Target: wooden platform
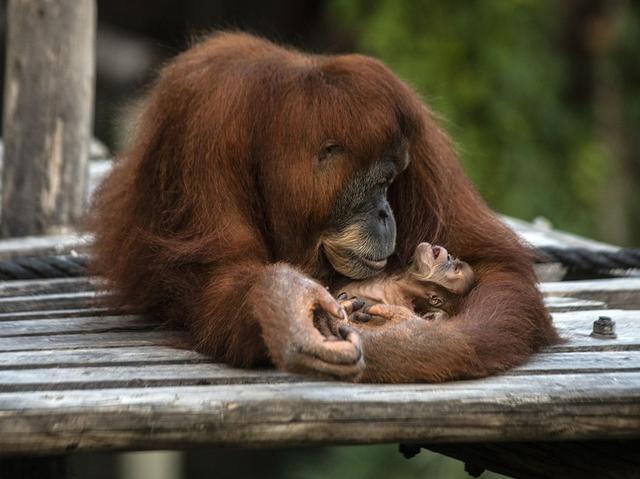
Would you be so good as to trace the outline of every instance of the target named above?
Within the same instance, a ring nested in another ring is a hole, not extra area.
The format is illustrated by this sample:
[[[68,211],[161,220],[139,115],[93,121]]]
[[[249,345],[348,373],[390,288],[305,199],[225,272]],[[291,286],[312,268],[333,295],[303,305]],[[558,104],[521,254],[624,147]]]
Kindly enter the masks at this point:
[[[98,299],[107,294],[100,280],[92,278],[0,282],[0,455],[66,454],[78,451],[133,450],[218,445],[265,446],[279,445],[380,443],[387,442],[438,444],[539,441],[628,440],[640,437],[640,277],[568,282],[549,282],[540,284],[557,327],[567,342],[543,351],[526,364],[504,374],[481,380],[440,384],[388,385],[362,385],[317,381],[272,370],[241,370],[210,362],[208,358],[184,348],[184,332],[164,330],[157,321],[99,307]],[[617,339],[592,338],[592,323],[600,316],[610,316],[616,323]]]

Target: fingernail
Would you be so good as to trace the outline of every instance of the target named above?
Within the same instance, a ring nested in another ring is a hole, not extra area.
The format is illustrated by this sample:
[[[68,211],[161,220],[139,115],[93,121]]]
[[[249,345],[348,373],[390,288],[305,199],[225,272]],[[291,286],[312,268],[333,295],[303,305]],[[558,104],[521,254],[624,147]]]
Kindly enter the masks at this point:
[[[352,307],[354,311],[357,310],[361,309],[365,305],[364,301],[360,299],[353,300]]]
[[[340,326],[338,330],[341,337],[346,340],[348,335],[351,331],[350,329],[343,325],[341,326]]]
[[[365,313],[359,312],[357,312],[353,314],[353,320],[359,322],[365,323],[367,322],[371,319],[369,315]]]
[[[357,357],[356,362],[360,362],[361,361],[363,357],[363,353],[361,349],[359,347],[357,351],[358,353]]]
[[[341,307],[339,311],[339,312],[341,319],[346,320],[347,318],[348,317],[345,309]]]

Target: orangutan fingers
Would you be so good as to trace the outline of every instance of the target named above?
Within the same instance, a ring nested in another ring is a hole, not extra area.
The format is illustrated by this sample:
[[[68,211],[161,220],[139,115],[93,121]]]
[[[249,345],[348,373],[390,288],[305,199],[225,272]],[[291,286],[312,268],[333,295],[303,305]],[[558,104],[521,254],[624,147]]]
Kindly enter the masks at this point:
[[[372,316],[377,316],[390,321],[400,321],[409,319],[415,316],[413,312],[406,308],[401,306],[382,304],[374,304],[363,311]]]
[[[339,327],[340,321],[328,316],[325,312],[320,312],[314,316],[314,325],[319,332],[328,340],[340,340]]]
[[[334,334],[331,329],[328,321],[326,315],[322,314],[317,314],[314,318],[313,323],[315,328],[319,331],[321,335],[328,339],[335,337],[338,339]]]
[[[354,322],[365,323],[369,322],[371,320],[371,316],[368,313],[360,312],[359,311],[354,313],[350,316],[350,320]]]
[[[368,307],[363,312],[371,316],[378,316],[387,320],[393,320],[397,314],[394,308],[384,304],[375,304]]]
[[[343,324],[339,328],[339,333],[341,338],[351,343],[362,353],[362,345],[360,335],[355,331],[348,326]]]
[[[336,318],[346,320],[347,318],[347,313],[343,307],[331,296],[331,294],[322,288],[319,288],[313,292],[317,294],[315,300],[315,305],[316,309],[320,309],[325,311],[330,314]]]
[[[359,339],[355,339],[352,335],[348,340],[332,341],[328,341],[324,339],[320,341],[311,341],[297,351],[301,354],[313,357],[327,363],[338,365],[344,365],[355,364],[363,360],[362,355],[362,351]]]
[[[363,308],[365,304],[362,300],[354,296],[354,297],[347,299],[339,299],[340,304],[346,311],[347,315],[351,315],[354,312],[359,310]]]

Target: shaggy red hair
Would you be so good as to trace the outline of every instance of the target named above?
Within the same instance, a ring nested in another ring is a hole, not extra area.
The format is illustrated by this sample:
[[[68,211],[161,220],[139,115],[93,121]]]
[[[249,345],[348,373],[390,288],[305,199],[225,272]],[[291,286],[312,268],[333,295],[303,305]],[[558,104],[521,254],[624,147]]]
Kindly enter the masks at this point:
[[[397,253],[390,268],[406,265],[418,243],[425,241],[444,245],[451,253],[472,264],[479,280],[456,318],[423,326],[418,335],[393,327],[365,340],[366,380],[392,382],[442,380],[490,374],[521,363],[535,350],[557,339],[536,287],[530,255],[512,232],[496,219],[463,173],[450,142],[416,94],[378,61],[361,55],[331,56],[307,55],[246,34],[222,32],[204,40],[171,61],[160,74],[149,95],[130,149],[124,154],[97,194],[91,223],[96,235],[94,268],[111,282],[120,302],[183,324],[193,335],[197,349],[232,365],[251,366],[271,361],[274,353],[266,349],[259,316],[251,305],[258,278],[266,264],[288,263],[308,275],[319,277],[320,254],[317,241],[331,208],[331,191],[363,166],[356,160],[344,165],[335,178],[320,183],[306,159],[330,135],[338,136],[354,151],[353,158],[364,158],[401,134],[409,143],[411,163],[389,189],[389,200],[397,221]],[[330,284],[335,276],[328,274],[318,279]]]

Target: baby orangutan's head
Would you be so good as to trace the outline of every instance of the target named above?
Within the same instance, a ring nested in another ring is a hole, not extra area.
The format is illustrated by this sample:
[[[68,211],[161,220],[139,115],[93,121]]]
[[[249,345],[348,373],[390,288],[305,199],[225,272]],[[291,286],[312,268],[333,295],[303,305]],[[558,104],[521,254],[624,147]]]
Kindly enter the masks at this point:
[[[425,307],[441,308],[451,314],[463,296],[470,291],[475,281],[474,272],[469,264],[451,256],[446,249],[440,246],[435,246],[424,242],[419,244],[416,248],[413,260],[408,272],[412,278],[418,281],[423,285],[425,290],[421,300],[428,302]],[[419,304],[416,304],[416,309],[421,309]]]

